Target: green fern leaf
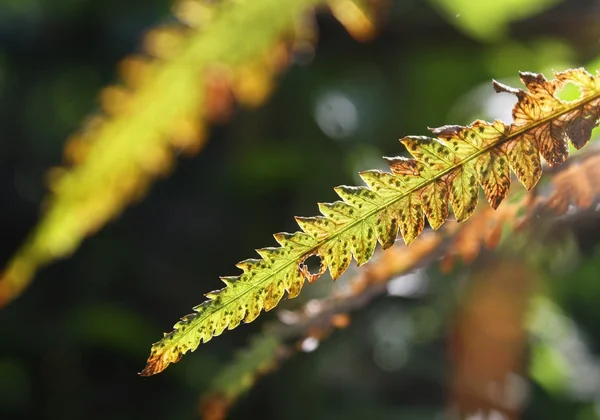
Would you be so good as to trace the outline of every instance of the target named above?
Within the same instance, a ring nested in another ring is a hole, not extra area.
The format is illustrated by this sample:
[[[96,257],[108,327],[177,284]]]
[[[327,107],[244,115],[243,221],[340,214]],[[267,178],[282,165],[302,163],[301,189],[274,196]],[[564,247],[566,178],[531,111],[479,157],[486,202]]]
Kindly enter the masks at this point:
[[[281,247],[256,250],[262,258],[246,260],[237,265],[243,272],[240,276],[223,278],[225,289],[207,294],[208,300],[195,308],[194,313],[185,317],[160,341],[154,344],[146,366],[140,374],[146,376],[160,372],[187,352],[195,350],[200,342],[206,342],[226,329],[233,329],[243,322],[251,322],[264,310],[272,310],[287,291],[289,297],[296,297],[306,280],[314,281],[328,268],[333,279],[337,279],[347,268],[353,258],[361,265],[371,258],[377,241],[386,249],[394,243],[399,231],[408,245],[423,231],[425,215],[435,229],[447,219],[450,204],[458,222],[466,220],[477,207],[480,184],[491,207],[497,207],[507,194],[510,182],[509,167],[515,172],[519,180],[530,190],[541,177],[540,153],[551,166],[561,164],[568,155],[568,141],[578,149],[587,143],[600,115],[600,76],[594,77],[582,68],[556,73],[556,79],[547,81],[542,74],[522,73],[520,77],[528,90],[519,90],[494,82],[495,91],[515,94],[519,100],[513,109],[514,123],[476,121],[468,127],[446,126],[431,130],[437,138],[408,136],[402,140],[413,159],[389,158],[392,172],[366,171],[360,174],[367,187],[338,187],[334,189],[343,201],[319,205],[322,216],[296,219],[303,232],[275,234],[275,238]],[[554,94],[568,81],[581,89],[581,98],[572,102],[561,101]],[[321,259],[321,271],[312,275],[305,264],[306,259],[315,254]]]

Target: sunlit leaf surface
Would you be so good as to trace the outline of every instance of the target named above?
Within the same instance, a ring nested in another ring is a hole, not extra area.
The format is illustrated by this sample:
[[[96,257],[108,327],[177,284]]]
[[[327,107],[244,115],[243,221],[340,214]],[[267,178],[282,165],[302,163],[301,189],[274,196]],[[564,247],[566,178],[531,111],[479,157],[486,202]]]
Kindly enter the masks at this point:
[[[540,178],[542,169],[540,154],[551,166],[560,164],[568,157],[568,142],[579,149],[588,142],[600,114],[600,77],[594,76],[580,68],[557,73],[554,80],[546,80],[542,74],[520,73],[527,90],[515,89],[494,81],[495,91],[515,94],[518,100],[513,109],[514,123],[476,121],[468,126],[446,126],[431,130],[437,138],[408,136],[401,140],[413,158],[388,158],[392,172],[368,171],[360,173],[367,187],[340,186],[334,189],[343,201],[318,204],[322,216],[296,218],[302,232],[276,234],[275,238],[281,246],[257,249],[261,259],[248,259],[237,264],[244,274],[233,277],[223,277],[226,288],[207,294],[208,300],[194,308],[195,312],[182,318],[164,338],[153,345],[147,364],[141,375],[150,375],[160,372],[183,355],[226,330],[235,328],[242,322],[252,322],[263,311],[274,308],[287,291],[288,298],[297,296],[306,280],[314,281],[328,269],[333,279],[337,279],[348,267],[352,258],[362,265],[370,259],[378,242],[386,249],[393,244],[399,232],[408,245],[423,231],[426,216],[435,229],[447,219],[450,204],[458,222],[466,220],[477,207],[480,184],[491,207],[495,209],[506,196],[510,185],[509,167],[528,190],[533,188]],[[556,99],[555,92],[568,82],[580,87],[581,97],[572,103]],[[316,273],[310,272],[304,261],[315,254],[321,259],[321,269]]]

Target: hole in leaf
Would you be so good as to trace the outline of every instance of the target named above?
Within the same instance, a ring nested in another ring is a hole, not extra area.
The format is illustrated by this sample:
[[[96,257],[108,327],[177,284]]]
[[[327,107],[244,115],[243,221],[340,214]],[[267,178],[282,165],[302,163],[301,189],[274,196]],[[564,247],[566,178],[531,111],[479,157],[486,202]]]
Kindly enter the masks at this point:
[[[322,260],[321,262],[321,257],[318,255],[312,255],[305,260],[303,264],[311,275],[317,275],[319,272],[321,268]]]
[[[327,267],[323,263],[321,256],[318,254],[312,254],[314,255],[307,256],[304,260],[300,262],[299,267],[301,271],[308,281],[312,283],[322,275]]]
[[[568,82],[561,88],[557,90],[556,96],[560,99],[567,101],[572,101],[580,98],[581,94],[580,92],[580,88],[574,84],[570,82]]]

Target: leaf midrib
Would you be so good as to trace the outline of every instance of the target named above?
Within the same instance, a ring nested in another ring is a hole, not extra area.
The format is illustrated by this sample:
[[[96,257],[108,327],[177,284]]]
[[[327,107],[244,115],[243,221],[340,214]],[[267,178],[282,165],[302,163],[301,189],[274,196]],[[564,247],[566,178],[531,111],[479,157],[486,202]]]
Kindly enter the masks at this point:
[[[576,102],[567,103],[564,109],[537,121],[522,127],[509,135],[503,137],[443,170],[439,172],[434,176],[420,183],[395,197],[384,202],[382,205],[370,210],[360,217],[345,225],[339,230],[333,233],[326,238],[317,243],[308,250],[299,254],[294,258],[285,263],[276,270],[265,276],[263,280],[250,284],[244,292],[237,294],[231,299],[212,310],[206,310],[208,313],[201,315],[190,322],[189,327],[202,323],[208,318],[262,285],[293,264],[297,264],[300,259],[312,253],[323,245],[335,239],[355,226],[363,222],[373,215],[385,209],[418,190],[438,180],[464,164],[501,145],[531,130],[549,122],[565,114],[573,111],[597,99],[600,99],[600,91],[595,92],[597,93]],[[169,348],[189,334],[194,328],[188,328],[178,340],[172,340],[171,344],[167,346]],[[514,123],[508,126],[513,127]],[[569,107],[570,104],[575,105]]]

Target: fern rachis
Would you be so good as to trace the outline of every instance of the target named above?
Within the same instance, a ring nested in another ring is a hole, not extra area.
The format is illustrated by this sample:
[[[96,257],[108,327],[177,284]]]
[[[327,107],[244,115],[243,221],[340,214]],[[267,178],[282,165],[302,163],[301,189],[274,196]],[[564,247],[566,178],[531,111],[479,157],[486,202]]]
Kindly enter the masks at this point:
[[[556,74],[556,79],[548,81],[541,75],[522,73],[521,78],[528,90],[518,90],[493,82],[496,91],[514,93],[519,100],[513,109],[514,123],[475,121],[470,127],[446,126],[432,130],[437,139],[409,136],[401,140],[413,158],[388,158],[392,172],[366,171],[360,174],[367,187],[338,187],[334,189],[343,201],[318,204],[323,216],[295,218],[303,232],[275,234],[279,246],[256,250],[263,259],[248,259],[236,265],[244,272],[239,276],[222,278],[227,287],[206,295],[209,299],[174,326],[174,330],[153,346],[147,365],[141,374],[150,375],[164,370],[170,363],[178,361],[184,353],[228,329],[236,328],[242,321],[251,322],[264,310],[274,309],[286,291],[290,298],[298,295],[305,280],[314,281],[328,268],[333,279],[337,279],[347,268],[353,258],[361,265],[370,260],[377,241],[385,248],[393,245],[399,230],[408,245],[422,232],[425,215],[433,229],[441,226],[447,218],[449,203],[458,221],[466,220],[477,207],[480,183],[490,205],[496,208],[507,195],[510,184],[510,167],[529,190],[536,184],[541,174],[540,154],[552,165],[562,164],[568,153],[568,140],[578,149],[587,143],[600,114],[600,77],[595,77],[580,68]],[[577,101],[568,103],[557,99],[554,93],[568,81],[580,87],[583,96]],[[313,254],[321,258],[321,270],[315,274],[310,273],[304,262]]]

